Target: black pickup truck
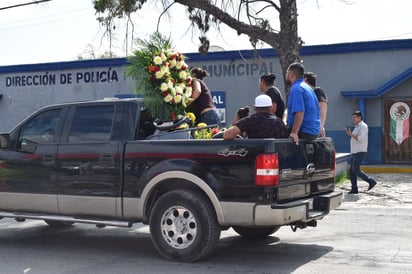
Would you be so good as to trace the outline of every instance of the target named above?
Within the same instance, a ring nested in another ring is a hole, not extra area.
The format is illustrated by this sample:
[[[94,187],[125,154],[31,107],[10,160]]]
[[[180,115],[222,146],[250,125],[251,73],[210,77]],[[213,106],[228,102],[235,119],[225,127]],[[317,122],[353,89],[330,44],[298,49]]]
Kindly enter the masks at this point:
[[[232,228],[243,237],[266,237],[285,225],[290,225],[293,230],[316,225],[318,221],[341,204],[342,194],[334,191],[335,181],[335,153],[333,141],[329,138],[308,142],[301,140],[298,146],[289,139],[237,139],[230,141],[219,139],[198,140],[193,138],[191,131],[179,130],[163,133],[178,122],[152,124],[140,99],[102,100],[49,106],[35,112],[9,132],[0,135],[0,219],[5,217],[23,221],[27,219],[41,219],[51,226],[68,226],[78,223],[94,224],[98,227],[111,226],[130,227],[135,223],[149,224],[153,243],[159,253],[165,258],[189,262],[203,258],[210,254],[218,244],[221,230]]]

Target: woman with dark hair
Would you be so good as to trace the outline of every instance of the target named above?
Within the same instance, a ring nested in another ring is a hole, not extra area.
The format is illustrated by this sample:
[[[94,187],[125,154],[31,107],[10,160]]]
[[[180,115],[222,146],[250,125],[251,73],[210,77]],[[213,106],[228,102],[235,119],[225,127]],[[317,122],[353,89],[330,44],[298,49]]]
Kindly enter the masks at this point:
[[[248,106],[244,106],[246,107],[239,108],[235,114],[235,118],[233,122],[232,121],[232,125],[234,124],[241,119],[245,117],[249,116],[250,107]]]
[[[259,86],[260,91],[272,98],[272,109],[271,113],[274,114],[281,119],[283,119],[285,108],[285,103],[280,91],[277,87],[274,86],[275,78],[276,80],[276,75],[273,73],[265,73],[260,77]]]
[[[191,98],[193,99],[189,106],[189,110],[194,113],[198,122],[206,123],[207,125],[218,124],[220,123],[220,115],[215,106],[212,97],[211,93],[209,89],[203,80],[204,77],[208,76],[208,72],[204,69],[197,67],[193,67],[190,72],[193,78],[192,85],[192,94]]]

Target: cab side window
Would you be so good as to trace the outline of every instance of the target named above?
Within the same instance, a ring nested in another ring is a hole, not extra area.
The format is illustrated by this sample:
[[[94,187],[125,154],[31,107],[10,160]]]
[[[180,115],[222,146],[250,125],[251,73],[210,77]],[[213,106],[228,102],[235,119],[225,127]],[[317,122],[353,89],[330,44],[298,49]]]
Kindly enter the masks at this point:
[[[60,118],[61,109],[52,109],[39,114],[25,124],[22,128],[20,134],[19,143],[19,147],[22,149],[30,145],[39,144],[48,144],[56,142],[56,134],[57,128]]]
[[[76,109],[71,127],[69,131],[68,139],[68,143],[104,143],[110,140],[113,125],[114,115],[114,105],[107,105],[105,106],[93,106],[77,107]]]

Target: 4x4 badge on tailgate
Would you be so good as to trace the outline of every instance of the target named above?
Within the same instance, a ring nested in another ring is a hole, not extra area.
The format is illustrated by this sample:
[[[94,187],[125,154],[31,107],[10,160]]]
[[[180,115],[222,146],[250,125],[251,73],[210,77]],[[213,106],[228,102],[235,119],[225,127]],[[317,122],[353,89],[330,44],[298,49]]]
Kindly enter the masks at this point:
[[[227,156],[239,156],[243,157],[247,155],[248,151],[244,148],[240,148],[234,149],[233,150],[230,148],[226,148],[221,150],[218,152],[218,155]]]

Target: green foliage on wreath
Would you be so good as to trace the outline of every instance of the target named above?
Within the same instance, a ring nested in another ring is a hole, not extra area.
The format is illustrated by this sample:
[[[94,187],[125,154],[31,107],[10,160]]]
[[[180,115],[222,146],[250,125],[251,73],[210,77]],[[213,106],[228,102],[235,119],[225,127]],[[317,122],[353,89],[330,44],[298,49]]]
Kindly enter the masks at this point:
[[[173,50],[172,44],[171,40],[156,32],[150,36],[149,41],[137,39],[137,44],[139,48],[133,52],[133,55],[128,58],[130,64],[126,70],[126,75],[137,81],[135,92],[142,95],[144,103],[149,110],[150,114],[153,118],[166,119],[173,119],[180,115],[185,115],[185,111],[187,104],[191,101],[192,87],[192,80],[188,66],[185,61],[186,57],[180,53]]]

